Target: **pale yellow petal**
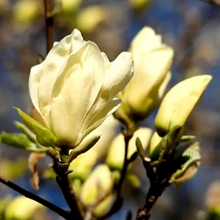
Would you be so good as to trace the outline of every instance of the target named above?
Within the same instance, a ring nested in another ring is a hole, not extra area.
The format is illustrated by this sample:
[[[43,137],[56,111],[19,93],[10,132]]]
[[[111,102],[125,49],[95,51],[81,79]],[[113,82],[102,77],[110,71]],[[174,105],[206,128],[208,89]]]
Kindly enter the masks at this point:
[[[51,113],[52,129],[60,141],[60,144],[64,144],[65,141],[69,143],[74,144],[81,135],[81,128],[87,114],[93,105],[98,95],[102,85],[104,74],[104,62],[100,52],[96,45],[92,43],[88,42],[77,54],[72,54],[69,59],[62,73],[56,83],[53,90],[52,98]]]

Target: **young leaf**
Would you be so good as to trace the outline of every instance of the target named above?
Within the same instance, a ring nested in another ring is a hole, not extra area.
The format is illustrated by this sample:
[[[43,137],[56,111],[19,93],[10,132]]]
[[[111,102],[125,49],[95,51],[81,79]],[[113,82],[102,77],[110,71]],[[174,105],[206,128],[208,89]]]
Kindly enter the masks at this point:
[[[38,149],[34,143],[32,142],[31,141],[26,135],[22,134],[14,133],[10,133],[2,132],[0,136],[0,142],[9,146],[11,146],[17,148],[24,149],[28,151],[35,152],[44,152],[48,150],[46,149]]]
[[[184,175],[187,174],[187,178],[184,178],[186,182],[189,178],[190,179],[195,175],[197,170],[193,169],[193,171],[194,172],[190,172],[191,176],[189,176],[189,172],[187,173],[188,170],[192,167],[197,168],[199,165],[199,161],[201,160],[201,156],[199,152],[199,144],[200,143],[196,142],[193,144],[185,151],[180,159],[183,159],[183,162],[185,159],[185,161],[182,165],[180,169],[175,172],[172,176],[170,180],[170,183],[173,183],[178,182],[178,179],[183,178]],[[190,170],[192,171],[192,169]]]
[[[56,141],[56,138],[54,134],[49,130],[31,117],[20,109],[15,107],[14,107],[18,112],[18,113],[23,121],[27,127],[35,133],[37,138],[37,141],[44,146],[45,146],[49,147],[54,145]]]

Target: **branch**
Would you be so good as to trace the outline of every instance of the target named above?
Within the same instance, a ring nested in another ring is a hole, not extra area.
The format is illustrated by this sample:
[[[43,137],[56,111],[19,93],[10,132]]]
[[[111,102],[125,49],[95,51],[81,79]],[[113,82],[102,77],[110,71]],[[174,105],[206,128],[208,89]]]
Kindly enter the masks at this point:
[[[65,163],[59,162],[58,160],[54,160],[54,164],[53,168],[57,175],[56,180],[62,192],[67,203],[71,210],[71,215],[72,219],[79,220],[83,220],[83,217],[79,206],[75,195],[72,187],[71,182],[68,175],[70,172],[68,171],[69,165]]]
[[[65,219],[71,219],[70,216],[70,212],[64,210],[52,203],[51,203],[48,201],[24,189],[12,182],[1,177],[0,178],[0,182],[12,189],[23,195],[28,198],[37,202],[48,208],[61,216]]]
[[[54,24],[54,19],[52,13],[52,11],[51,0],[44,0],[45,17],[46,34],[47,50],[47,54],[53,46],[53,35],[54,29],[53,31],[54,27],[53,28]]]
[[[149,189],[146,197],[145,204],[143,207],[144,208],[139,209],[136,218],[136,220],[148,220],[150,217],[150,212],[157,200],[162,194],[166,188],[167,187],[170,185],[169,181],[169,177],[167,180],[166,175],[166,167],[167,169],[166,163],[168,162],[164,162],[160,164],[156,167],[156,171],[150,164],[150,161],[145,161],[143,157],[143,165],[146,171],[146,174],[150,182],[150,187]]]

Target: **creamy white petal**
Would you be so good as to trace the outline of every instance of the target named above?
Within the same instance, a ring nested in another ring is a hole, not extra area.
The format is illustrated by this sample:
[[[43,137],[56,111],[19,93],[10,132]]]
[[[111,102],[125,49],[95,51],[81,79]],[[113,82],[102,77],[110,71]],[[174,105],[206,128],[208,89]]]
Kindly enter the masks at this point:
[[[141,56],[141,54],[149,52],[152,50],[159,48],[162,46],[162,40],[160,35],[156,35],[155,31],[153,28],[149,27],[143,27],[134,38],[132,41],[130,51],[135,55]]]
[[[86,42],[84,41],[80,31],[78,29],[74,29],[72,33],[71,44],[71,51],[69,52],[73,53],[76,53]]]
[[[54,46],[49,53],[43,63],[38,65],[42,65],[43,73],[40,81],[39,92],[39,103],[40,109],[43,115],[48,115],[48,114],[50,110],[50,103],[53,86],[60,72],[60,70],[68,58],[69,55],[74,52],[75,54],[84,44],[84,43],[77,32],[73,32],[72,35],[69,35],[56,44]]]
[[[158,95],[160,99],[161,99],[164,94],[165,91],[169,82],[170,82],[172,75],[173,74],[169,71],[166,76],[164,80],[159,89],[159,91]]]
[[[173,51],[172,49],[168,47],[163,47],[165,48],[158,49],[153,51],[142,58],[141,63],[137,63],[135,59],[134,63],[135,69],[135,73],[133,77],[126,88],[125,89],[123,93],[124,94],[124,98],[130,102],[135,103],[135,102],[139,103],[142,102],[149,92],[155,88],[160,86],[162,83],[171,65],[173,57]]]
[[[85,46],[76,54],[71,55],[68,62],[65,67],[62,74],[61,74],[56,83],[53,90],[52,99],[51,114],[52,128],[54,132],[60,140],[67,140],[71,143],[76,141],[78,137],[79,132],[85,117],[90,109],[94,103],[98,95],[102,85],[104,76],[104,62],[101,54],[97,46],[91,42],[87,42]]]
[[[29,87],[29,92],[31,100],[35,108],[39,113],[41,116],[42,114],[39,107],[38,98],[39,85],[41,77],[42,77],[42,65],[35,65],[37,66],[32,67],[30,73],[28,85]]]
[[[91,109],[89,116],[88,114],[87,118],[82,127],[81,133],[83,133],[82,139],[86,136],[92,131],[98,127],[104,122],[107,117],[113,113],[119,108],[120,104],[120,100],[116,98],[115,98],[108,103],[106,103],[103,99],[96,103],[96,105],[94,105],[92,111]]]
[[[114,97],[121,91],[122,91],[131,79],[133,75],[134,69],[134,65],[133,61],[132,54],[127,52],[123,52],[111,63],[110,67],[106,70],[104,83],[102,87],[101,93],[101,97],[108,100]]]
[[[105,67],[106,69],[109,68],[109,67],[111,64],[107,56],[104,52],[101,52],[102,55],[105,63]]]

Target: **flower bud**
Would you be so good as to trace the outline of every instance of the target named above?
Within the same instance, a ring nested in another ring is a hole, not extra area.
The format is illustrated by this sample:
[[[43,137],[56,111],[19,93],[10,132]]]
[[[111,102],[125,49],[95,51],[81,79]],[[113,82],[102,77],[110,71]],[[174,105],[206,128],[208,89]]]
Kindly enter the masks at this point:
[[[44,209],[44,206],[34,201],[23,196],[18,196],[20,197],[16,197],[7,207],[5,213],[5,218],[8,220],[15,220],[13,219],[20,220],[28,220],[32,218],[37,212],[41,211],[41,213]]]
[[[73,0],[75,1],[69,0],[61,0],[62,4],[62,11],[66,14],[70,14],[70,13],[72,14],[77,11],[80,6],[80,5],[82,2],[82,0]],[[56,0],[57,4],[60,0]]]
[[[156,35],[155,31],[149,27],[144,27],[136,36],[133,40],[131,44],[130,51],[134,57],[134,63],[135,71],[134,75],[132,79],[118,97],[122,100],[122,104],[119,109],[123,111],[128,117],[128,118],[132,118],[133,121],[142,120],[148,116],[158,105],[164,93],[168,83],[171,77],[170,68],[172,63],[173,57],[173,49],[162,43],[160,35]]]
[[[96,202],[99,198],[109,193],[113,186],[113,179],[111,175],[111,171],[109,169],[107,165],[103,164],[102,165],[98,165],[95,169],[89,176],[83,185],[81,191],[80,198],[84,205],[91,205]],[[100,216],[104,214],[109,208],[112,202],[113,202],[114,196],[111,194],[105,199],[95,208],[94,212],[96,216]]]
[[[99,25],[107,19],[108,13],[106,9],[103,6],[99,5],[93,5],[95,6],[90,6],[80,11],[80,12],[77,17],[76,23],[77,27],[78,28],[84,33],[90,33],[95,30],[98,26]]]
[[[212,78],[210,75],[203,75],[197,76],[182,81],[176,85],[167,93],[162,102],[156,117],[155,122],[155,126],[157,133],[161,136],[163,136],[175,127],[177,126],[180,127],[184,125],[190,114],[201,97]]]
[[[40,2],[35,0],[22,0],[17,2],[13,11],[14,12],[14,16],[15,22],[21,23],[24,24],[29,24],[35,20],[33,19],[36,19],[40,9]]]
[[[82,181],[86,181],[85,180],[88,176],[91,171],[92,168],[96,162],[98,158],[98,152],[94,149],[90,149],[90,150],[80,155],[70,163],[70,165],[69,170],[73,170],[73,172],[69,174],[70,177],[74,179],[77,178],[81,179]]]
[[[98,142],[94,145],[93,149],[95,149],[97,153],[99,159],[104,157],[105,156],[106,156],[108,150],[113,138],[117,135],[119,128],[120,123],[111,115],[104,121],[104,123],[103,124],[89,134],[86,138],[91,137],[89,136],[99,135],[101,136]]]
[[[159,155],[160,150],[160,146],[159,145],[162,139],[162,137],[161,137],[156,133],[158,132],[154,132],[153,136],[152,137],[150,142],[149,153],[150,157],[153,157],[155,155]]]
[[[111,168],[116,169],[122,169],[124,161],[125,147],[125,143],[123,134],[119,134],[112,142],[109,149],[107,157],[106,162]],[[150,140],[152,134],[152,130],[148,128],[139,128],[134,134],[130,141],[129,142],[128,149],[128,153],[127,158],[130,159],[133,154],[137,151],[136,144],[136,138],[139,137],[143,146],[144,149],[146,149]]]

